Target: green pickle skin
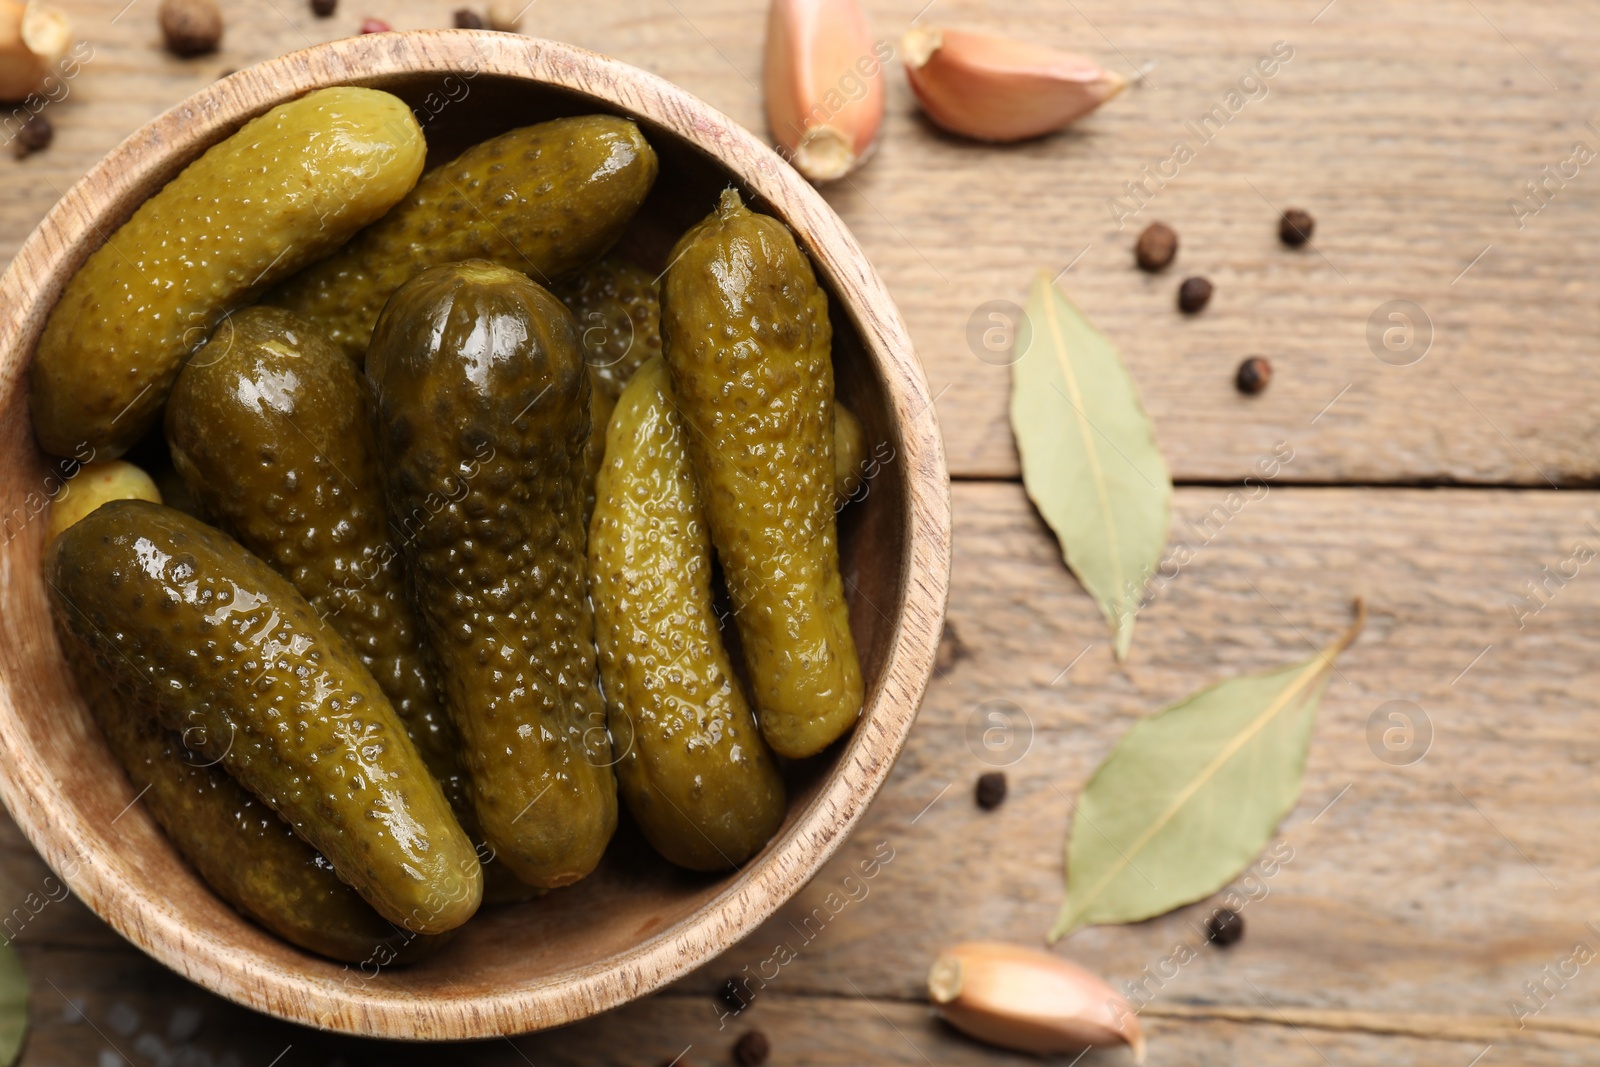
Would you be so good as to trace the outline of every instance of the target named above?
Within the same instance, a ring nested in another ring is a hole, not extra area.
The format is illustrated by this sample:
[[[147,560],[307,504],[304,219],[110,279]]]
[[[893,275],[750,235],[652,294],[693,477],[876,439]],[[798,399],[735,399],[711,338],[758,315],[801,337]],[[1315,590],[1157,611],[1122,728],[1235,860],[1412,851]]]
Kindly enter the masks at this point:
[[[552,290],[573,315],[591,378],[591,434],[586,456],[586,515],[593,513],[593,486],[604,454],[607,424],[618,398],[638,367],[661,352],[659,288],[655,279],[643,269],[609,255]]]
[[[225,535],[173,509],[136,500],[115,500],[102,506],[58,536],[45,563],[57,625],[87,645],[120,692],[153,701],[164,724],[278,813],[386,919],[418,934],[440,934],[465,922],[478,907],[483,884],[476,854],[388,701],[349,645],[332,631],[288,582]]]
[[[390,520],[401,531],[414,597],[439,668],[446,705],[457,728],[481,829],[499,861],[528,884],[552,889],[576,881],[595,868],[616,825],[616,790],[602,700],[597,690],[593,622],[587,594],[583,489],[591,387],[570,314],[549,292],[518,272],[480,260],[431,268],[396,290],[377,325],[367,357]]]
[[[613,256],[607,256],[552,290],[568,308],[577,323],[581,347],[598,390],[607,400],[607,415],[638,368],[661,353],[659,287],[651,273]]]
[[[835,468],[834,491],[840,503],[848,501],[863,485],[863,468],[867,455],[865,431],[858,418],[842,403],[834,402],[834,449]]]
[[[46,453],[79,456],[87,446],[100,461],[121,455],[155,423],[184,359],[225,312],[312,262],[325,257],[400,201],[421,175],[426,148],[422,133],[406,104],[391,94],[365,88],[333,86],[274,108],[210,149],[142,205],[73,275],[46,323],[31,369],[30,403],[36,435]]]
[[[559,119],[511,131],[472,147],[452,161],[430,170],[392,211],[329,258],[289,279],[265,300],[293,311],[317,324],[356,361],[362,359],[377,320],[388,298],[400,285],[428,267],[475,258],[489,260],[547,282],[576,271],[598,258],[619,237],[651,188],[659,168],[656,155],[633,122],[606,114]]]
[[[839,568],[835,517],[834,400],[827,298],[814,279],[810,263],[781,222],[746,210],[736,192],[728,189],[717,210],[682,236],[670,258],[662,296],[663,350],[680,411],[689,427],[689,444],[713,543],[726,577],[763,735],[776,753],[798,759],[819,752],[852,727],[862,708],[863,684]]]
[[[90,710],[117,761],[124,768],[139,799],[180,852],[219,896],[251,919],[301,948],[348,963],[413,963],[434,953],[451,935],[425,936],[412,934],[383,919],[355,890],[340,880],[332,865],[299,837],[285,821],[221,770],[185,748],[179,735],[162,726],[152,703],[117,693],[85,644],[63,631],[63,645]]]
[[[674,406],[664,365],[656,359],[639,369],[621,397],[607,432],[606,461],[600,472],[589,540],[590,588],[595,611],[602,685],[606,696],[621,795],[649,842],[670,861],[695,870],[718,870],[739,865],[756,853],[777,830],[786,814],[784,785],[737,682],[719,635],[711,589],[711,551],[687,447],[686,432]]]
[[[408,599],[400,553],[391,541],[370,414],[369,388],[358,368],[311,324],[280,308],[251,307],[229,315],[188,362],[174,387],[165,417],[172,460],[193,496],[227,533],[289,580],[323,620],[350,643],[405,723],[409,737],[454,804],[465,803],[456,755],[457,740],[424,659],[420,626]]]

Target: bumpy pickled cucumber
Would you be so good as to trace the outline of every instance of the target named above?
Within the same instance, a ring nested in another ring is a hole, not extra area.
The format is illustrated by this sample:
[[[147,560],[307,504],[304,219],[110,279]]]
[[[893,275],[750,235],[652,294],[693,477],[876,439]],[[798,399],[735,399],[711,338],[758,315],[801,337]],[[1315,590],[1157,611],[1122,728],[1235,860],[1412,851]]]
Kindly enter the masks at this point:
[[[476,855],[383,693],[346,642],[325,626],[292,586],[230,538],[181,513],[141,500],[110,501],[62,533],[45,561],[56,623],[92,649],[96,663],[124,694],[153,701],[163,722],[288,821],[385,918],[420,934],[441,933],[463,923],[478,906],[482,881]]]
[[[855,415],[840,402],[834,404],[834,461],[835,465],[834,490],[840,501],[848,500],[861,486],[863,479],[862,464],[867,454],[864,428]]]
[[[827,300],[789,231],[775,219],[750,213],[730,188],[715,212],[683,235],[670,258],[663,289],[663,346],[674,393],[689,429],[689,442],[712,539],[728,583],[763,734],[776,753],[793,759],[817,753],[851,727],[862,706],[862,681],[839,570],[834,503],[834,401]]]
[[[638,367],[661,353],[659,288],[650,272],[609,255],[553,290],[573,315],[578,328],[581,347],[599,390],[607,400],[607,415]]]
[[[330,258],[290,279],[266,301],[295,311],[318,325],[354,359],[362,359],[381,309],[398,286],[428,267],[473,258],[491,260],[546,283],[590,264],[614,243],[649,191],[658,170],[657,157],[633,122],[612,116],[598,115],[563,119],[517,129],[472,147],[453,161],[429,171],[396,208]]]
[[[212,148],[143,204],[73,276],[46,324],[31,370],[31,407],[36,434],[45,451],[66,456],[87,442],[98,459],[116,458],[155,423],[185,355],[203,340],[222,313],[330,252],[394,205],[417,182],[426,152],[423,135],[406,104],[386,92],[335,86],[278,106]]]
[[[572,312],[578,328],[580,343],[591,373],[591,438],[587,454],[586,517],[593,509],[593,486],[605,449],[606,428],[617,399],[639,365],[660,354],[660,311],[659,290],[656,279],[648,272],[614,256],[607,256],[552,290]]]
[[[136,794],[179,851],[218,895],[250,918],[299,947],[346,962],[414,962],[438,948],[449,936],[425,937],[399,929],[383,918],[337,875],[332,865],[293,833],[288,824],[216,766],[184,748],[180,736],[160,725],[152,702],[117,693],[86,647],[68,632],[62,632],[63,645],[82,692],[112,752],[127,773]]]
[[[47,544],[67,528],[110,500],[134,498],[162,504],[162,495],[148,473],[133,464],[120,460],[113,460],[84,465],[50,504],[46,534]]]
[[[781,824],[786,809],[783,784],[732,671],[712,605],[711,552],[686,443],[686,431],[672,401],[665,367],[658,358],[640,368],[622,395],[608,429],[606,459],[600,473],[589,541],[590,583],[600,661],[621,794],[651,844],[667,859],[692,869],[715,870],[738,865],[759,850]]]
[[[169,399],[165,421],[173,461],[193,495],[228,533],[290,581],[323,620],[350,643],[405,723],[410,737],[454,804],[465,803],[456,755],[456,738],[423,658],[421,631],[405,591],[402,562],[385,513],[366,379],[349,359],[309,323],[282,309],[252,306],[228,316],[184,367]]]
[[[477,260],[429,269],[394,292],[373,335],[366,368],[373,384],[387,501],[394,524],[409,527],[402,544],[428,640],[438,660],[447,709],[456,725],[482,831],[500,861],[530,884],[556,888],[592,871],[616,825],[616,793],[602,699],[597,690],[593,626],[587,593],[582,488],[591,389],[571,316],[550,293],[515,271]]]

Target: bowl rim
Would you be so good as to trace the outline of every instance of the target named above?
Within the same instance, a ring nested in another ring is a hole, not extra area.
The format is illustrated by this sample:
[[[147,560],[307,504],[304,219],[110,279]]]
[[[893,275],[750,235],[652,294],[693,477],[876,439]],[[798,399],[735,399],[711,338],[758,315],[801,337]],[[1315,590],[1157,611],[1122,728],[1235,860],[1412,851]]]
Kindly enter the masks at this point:
[[[502,992],[422,998],[371,984],[357,989],[270,963],[183,925],[179,913],[142,885],[123,857],[95,856],[80,815],[65,801],[27,735],[12,678],[0,678],[0,744],[12,757],[0,762],[0,796],[29,842],[93,912],[155,960],[234,1002],[302,1025],[374,1037],[432,1040],[502,1037],[578,1021],[659,989],[740,942],[819,871],[866,810],[904,744],[932,671],[950,582],[950,482],[933,402],[899,311],[852,234],[812,186],[751,132],[662,77],[577,46],[485,30],[410,30],[343,38],[260,62],[202,89],[129,135],[50,208],[0,279],[0,378],[22,390],[33,346],[23,342],[57,297],[66,259],[99,234],[95,215],[161,173],[173,147],[209,144],[252,117],[314,88],[421,74],[487,74],[562,88],[663,128],[723,164],[787,223],[845,304],[884,388],[906,473],[907,542],[901,560],[907,592],[873,700],[818,793],[783,838],[719,894],[675,924],[611,957]]]
[[[932,672],[947,596],[951,549],[949,486],[937,416],[910,338],[889,293],[850,232],[817,191],[754,134],[688,92],[649,72],[569,44],[491,31],[421,30],[362,35],[319,44],[248,67],[199,91],[135,131],[90,170],[49,210],[0,279],[0,378],[24,390],[31,337],[65,279],[64,262],[97,234],[96,215],[159,173],[173,148],[213,142],[248,119],[311,89],[417,74],[475,72],[565,89],[656,125],[721,162],[788,224],[855,319],[864,349],[882,383],[906,471],[906,595],[877,689],[836,765],[784,838],[717,895],[669,927],[603,960],[498,992],[427,997],[367,984],[357,988],[285,968],[184,926],[178,912],[138,881],[129,862],[101,855],[27,736],[13,679],[0,678],[0,745],[10,758],[0,761],[0,797],[29,841],[91,910],[148,955],[200,985],[239,1004],[303,1025],[373,1037],[422,1040],[474,1039],[523,1033],[584,1019],[650,993],[704,964],[749,934],[818,872],[864,813],[903,746]],[[24,449],[32,445],[30,426],[15,434]]]

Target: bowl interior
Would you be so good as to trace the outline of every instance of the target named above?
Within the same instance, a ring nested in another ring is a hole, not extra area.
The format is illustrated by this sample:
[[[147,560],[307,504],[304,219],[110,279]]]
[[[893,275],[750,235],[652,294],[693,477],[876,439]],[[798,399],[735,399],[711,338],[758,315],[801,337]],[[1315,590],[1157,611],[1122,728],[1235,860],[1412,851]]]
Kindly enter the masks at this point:
[[[198,981],[259,1008],[303,1021],[392,1036],[474,1036],[521,1031],[568,1021],[652,989],[746,935],[782,898],[750,903],[752,883],[796,889],[838,844],[837,786],[844,764],[870,768],[873,789],[897,750],[931,662],[932,642],[916,649],[913,693],[884,694],[888,668],[903,634],[913,568],[913,524],[905,412],[863,336],[874,328],[870,314],[842,289],[837,263],[860,257],[853,248],[826,248],[760,192],[774,180],[751,181],[661,123],[601,98],[505,73],[456,67],[458,72],[382,73],[318,80],[371,85],[397,93],[425,116],[430,166],[504,130],[564,115],[608,111],[636,116],[661,158],[660,179],[620,248],[647,269],[660,270],[677,235],[711,210],[724,186],[739,186],[753,209],[787,217],[830,294],[837,394],[862,420],[874,466],[864,494],[840,514],[842,566],[866,682],[868,715],[852,734],[817,758],[789,764],[790,814],[774,841],[740,871],[714,877],[679,870],[657,857],[625,817],[600,869],[579,884],[526,903],[484,908],[442,953],[420,965],[349,967],[301,952],[253,925],[215,897],[166,842],[100,740],[61,658],[50,625],[39,564],[42,547],[41,501],[53,494],[59,464],[38,452],[27,415],[26,365],[47,311],[70,271],[148,195],[238,123],[224,124],[193,145],[151,150],[156,162],[109,192],[79,245],[60,253],[31,306],[15,311],[15,328],[0,358],[0,514],[6,523],[0,554],[0,610],[9,620],[0,637],[5,706],[0,721],[7,749],[30,752],[9,774],[5,792],[23,827],[71,885],[93,870],[80,894],[120,931]],[[362,1004],[478,1004],[497,997],[478,1022],[397,1024]],[[538,995],[604,974],[607,992],[562,1005]],[[873,709],[910,699],[904,722],[877,729]],[[696,936],[676,941],[674,964],[648,952],[693,928]],[[263,99],[255,114],[295,93],[287,91]],[[506,1008],[507,996],[521,993],[525,1007]],[[176,937],[188,951],[158,951]]]

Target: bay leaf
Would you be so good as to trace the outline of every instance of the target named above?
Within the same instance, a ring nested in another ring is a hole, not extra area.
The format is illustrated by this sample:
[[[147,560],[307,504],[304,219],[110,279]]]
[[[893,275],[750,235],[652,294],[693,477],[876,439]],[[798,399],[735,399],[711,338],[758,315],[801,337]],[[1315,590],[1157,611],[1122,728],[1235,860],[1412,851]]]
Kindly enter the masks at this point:
[[[1018,347],[1023,349],[1014,364],[1010,416],[1021,459],[1024,487],[1057,538],[1067,565],[1098,604],[1113,634],[1113,650],[1119,662],[1126,657],[1146,584],[1160,562],[1171,523],[1171,479],[1135,387],[1112,343],[1041,272],[1034,283],[1026,311],[1025,331],[1018,330]]]
[[[1337,656],[1355,640],[1365,620],[1365,608],[1358,599],[1354,624],[1334,644],[1307,660],[1277,669],[1227,680],[1203,690],[1131,727],[1079,795],[1066,856],[1067,896],[1049,938],[1051,942],[1086,925],[1133,922],[1149,918],[1209,896],[1227,884],[1260,852],[1299,797],[1314,716]]]
[[[18,957],[8,941],[0,945],[0,1067],[10,1067],[20,1055],[28,1027],[29,982]]]

